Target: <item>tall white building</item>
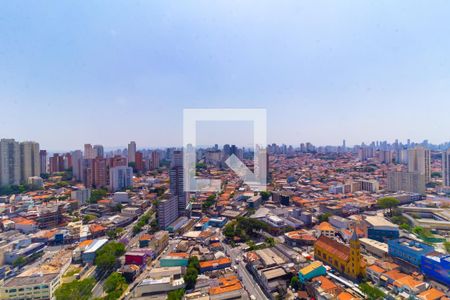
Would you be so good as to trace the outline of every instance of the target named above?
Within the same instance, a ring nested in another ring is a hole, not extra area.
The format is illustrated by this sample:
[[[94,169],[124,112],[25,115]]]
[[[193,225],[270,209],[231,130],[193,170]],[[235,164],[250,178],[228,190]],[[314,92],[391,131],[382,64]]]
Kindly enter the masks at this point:
[[[136,148],[136,143],[133,141],[131,141],[128,145],[128,162],[135,162]]]
[[[442,172],[443,182],[444,186],[450,186],[450,148],[442,153]]]
[[[0,142],[0,186],[11,185],[19,185],[21,180],[20,157],[20,144],[13,139],[1,139]]]
[[[132,184],[133,169],[131,167],[125,166],[118,166],[110,168],[110,190],[113,192],[118,191],[131,186]]]
[[[21,172],[21,182],[27,182],[29,177],[40,176],[41,171],[40,166],[39,144],[35,142],[28,141],[20,143]]]
[[[430,150],[426,149],[423,147],[417,147],[412,149],[408,149],[408,172],[417,172],[421,175],[424,175],[425,179],[425,183],[430,182],[431,178],[431,155]]]
[[[83,155],[81,150],[76,150],[71,152],[72,162],[72,170],[74,178],[76,178],[76,180],[81,181],[82,179],[82,167]]]

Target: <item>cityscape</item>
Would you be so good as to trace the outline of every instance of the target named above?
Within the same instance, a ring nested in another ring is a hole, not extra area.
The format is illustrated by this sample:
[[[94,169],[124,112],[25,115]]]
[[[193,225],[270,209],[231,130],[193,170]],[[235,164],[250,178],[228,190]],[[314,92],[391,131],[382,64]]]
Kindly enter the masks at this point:
[[[85,144],[83,149],[60,153],[51,153],[41,148],[38,142],[0,139],[0,206],[2,213],[2,242],[1,291],[2,299],[329,299],[445,299],[449,292],[450,272],[450,150],[443,150],[448,144],[433,145],[426,142],[375,142],[347,147],[345,140],[338,146],[316,146],[308,142],[295,145],[267,144],[267,190],[257,190],[237,176],[224,162],[233,154],[252,169],[253,149],[228,144],[197,148],[196,174],[205,178],[222,180],[220,192],[184,192],[183,148],[145,149],[132,140],[126,148],[106,151],[102,145]]]
[[[155,0],[35,1],[5,0],[0,2],[0,300],[450,300],[450,1],[290,0],[194,0]]]

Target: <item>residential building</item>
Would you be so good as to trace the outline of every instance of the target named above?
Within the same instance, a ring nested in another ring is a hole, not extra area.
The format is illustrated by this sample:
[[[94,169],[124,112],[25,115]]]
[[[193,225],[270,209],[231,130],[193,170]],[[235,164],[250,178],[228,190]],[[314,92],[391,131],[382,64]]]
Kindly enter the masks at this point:
[[[11,185],[19,185],[21,180],[20,155],[20,148],[19,143],[12,139],[1,139],[0,142],[0,186]]]
[[[132,141],[128,144],[128,161],[129,163],[133,163],[135,162],[136,150],[136,142]]]
[[[158,206],[158,221],[160,228],[164,229],[168,228],[171,223],[175,221],[178,217],[178,198],[175,196],[169,197],[171,198],[161,200]]]
[[[431,151],[423,147],[416,147],[412,149],[408,149],[408,172],[416,172],[420,174],[418,175],[423,175],[425,179],[425,183],[428,183],[431,179]]]
[[[20,143],[20,148],[21,170],[21,183],[27,182],[28,178],[35,176],[40,176],[41,171],[40,170],[39,144],[35,142],[28,141]]]
[[[132,184],[133,170],[131,167],[123,166],[116,166],[118,167],[114,167],[110,168],[110,190],[113,192],[121,190],[130,187]]]

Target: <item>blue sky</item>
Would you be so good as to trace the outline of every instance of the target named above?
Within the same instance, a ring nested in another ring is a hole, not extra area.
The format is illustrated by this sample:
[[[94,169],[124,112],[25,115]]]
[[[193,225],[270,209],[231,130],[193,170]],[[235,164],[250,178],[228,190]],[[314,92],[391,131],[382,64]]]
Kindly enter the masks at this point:
[[[268,116],[268,141],[293,144],[309,141],[315,144],[340,144],[344,137],[349,144],[379,140],[407,139],[440,142],[450,140],[450,17],[450,2],[446,1],[117,1],[2,1],[0,7],[0,137],[39,141],[44,149],[79,149],[86,142],[115,146],[126,145],[129,140],[136,140],[138,146],[157,146],[180,145],[182,141],[182,112],[184,108],[266,108]],[[240,131],[233,130],[226,138],[233,142],[240,140]],[[210,142],[214,144],[215,136],[210,133]]]

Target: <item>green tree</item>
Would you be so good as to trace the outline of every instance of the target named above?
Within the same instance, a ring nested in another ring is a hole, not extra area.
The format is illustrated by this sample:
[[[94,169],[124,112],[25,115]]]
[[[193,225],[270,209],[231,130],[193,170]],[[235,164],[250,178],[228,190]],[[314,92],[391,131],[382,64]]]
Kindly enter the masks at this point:
[[[275,246],[275,242],[274,238],[270,237],[268,237],[265,239],[265,243],[270,247],[274,247]]]
[[[374,300],[383,299],[385,298],[385,294],[379,289],[366,283],[361,283],[359,286],[360,290],[366,295],[369,300]]]
[[[324,213],[318,216],[318,220],[321,224],[323,222],[328,222],[329,218],[330,216],[331,218],[331,214],[327,212],[325,213]]]
[[[90,202],[91,203],[98,203],[96,202],[106,197],[107,195],[107,190],[103,189],[95,189],[91,191]]]
[[[381,208],[389,211],[389,215],[392,216],[392,213],[393,209],[397,207],[400,203],[400,202],[397,198],[393,197],[382,197],[384,198],[379,198],[377,201],[377,205]]]
[[[445,241],[443,244],[448,254],[449,252],[450,254],[450,241]]]
[[[179,290],[170,291],[167,296],[167,300],[181,300],[185,292],[185,290],[183,289],[177,289]]]
[[[193,289],[195,286],[197,280],[198,274],[198,272],[196,268],[192,267],[188,267],[186,271],[186,273],[183,278],[186,284],[186,289]]]
[[[86,224],[93,220],[95,220],[97,217],[94,215],[93,215],[87,214],[89,215],[85,215],[83,218],[83,223]]]
[[[13,266],[15,267],[24,265],[26,263],[26,259],[22,256],[18,257],[15,261],[14,259]]]
[[[261,197],[263,201],[267,201],[270,197],[271,193],[270,195],[270,192],[265,191],[261,191],[260,194]]]
[[[55,292],[56,300],[87,300],[91,298],[92,292],[91,292],[95,284],[95,278],[89,278],[79,281],[80,280],[75,280],[69,283],[65,283],[60,286]]]
[[[104,285],[103,286],[104,291],[109,294],[110,293],[114,291],[122,291],[122,292],[126,289],[127,285],[125,278],[119,273],[117,272],[113,272],[105,281]]]
[[[291,279],[291,280],[290,284],[293,289],[297,291],[300,287],[300,282],[298,277],[297,276],[293,276]]]
[[[113,268],[117,262],[117,258],[121,256],[125,253],[125,246],[121,243],[112,241],[108,243],[96,252],[95,264],[99,268],[103,270],[107,270]]]

